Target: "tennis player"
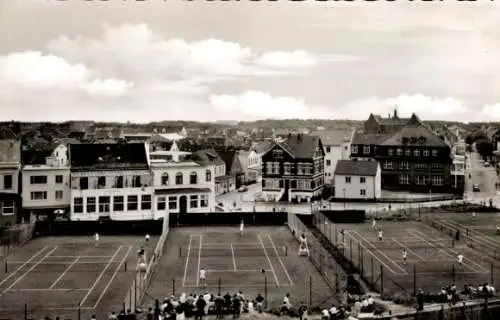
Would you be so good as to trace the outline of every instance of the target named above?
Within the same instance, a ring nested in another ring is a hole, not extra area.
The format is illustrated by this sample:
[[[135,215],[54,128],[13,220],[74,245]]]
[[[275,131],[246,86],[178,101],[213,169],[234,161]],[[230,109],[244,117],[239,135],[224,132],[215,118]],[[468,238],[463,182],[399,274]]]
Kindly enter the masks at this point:
[[[150,239],[150,235],[147,233],[146,232],[145,238],[146,246],[148,244]]]
[[[378,240],[381,241],[383,240],[383,230],[381,229],[379,229],[378,234]]]
[[[464,257],[460,252],[457,256],[459,266],[462,266],[463,264],[463,259]]]
[[[304,233],[302,233],[300,237],[299,255],[300,256],[309,255],[309,252],[307,243],[307,239]]]
[[[407,263],[407,250],[405,249],[403,249],[402,258],[403,256],[403,264],[406,265]]]
[[[207,273],[205,269],[203,268],[201,268],[199,272],[199,282],[201,287],[206,287],[206,279]]]
[[[240,225],[240,235],[243,235],[244,231],[244,220],[241,220]]]
[[[97,231],[94,236],[95,240],[95,246],[98,246],[99,242],[99,234]]]
[[[376,229],[376,223],[377,225],[375,218],[373,218],[372,223],[372,230],[375,231]]]

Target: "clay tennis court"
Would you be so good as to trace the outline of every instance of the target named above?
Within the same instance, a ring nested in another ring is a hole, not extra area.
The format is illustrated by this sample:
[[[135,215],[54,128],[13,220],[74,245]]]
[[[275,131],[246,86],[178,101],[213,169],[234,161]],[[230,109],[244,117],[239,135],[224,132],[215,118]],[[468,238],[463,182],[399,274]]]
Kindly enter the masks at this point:
[[[93,314],[104,315],[111,311],[119,311],[126,293],[136,275],[137,251],[145,242],[143,237],[112,237],[102,236],[97,247],[92,237],[51,237],[34,239],[7,257],[2,266],[0,281],[0,319],[23,319],[27,315],[29,319],[50,316],[70,317],[73,319],[88,318]],[[145,248],[147,253],[152,252],[157,238],[152,238]]]
[[[247,298],[253,298],[258,293],[265,294],[267,290],[268,305],[275,307],[281,305],[283,297],[286,293],[290,293],[294,304],[313,302],[312,306],[330,306],[334,299],[333,294],[325,284],[321,276],[307,258],[298,256],[298,243],[287,227],[247,227],[243,235],[239,234],[238,226],[233,227],[209,227],[175,228],[170,230],[165,250],[148,291],[146,304],[151,305],[155,299],[162,299],[173,294],[178,295],[183,292],[200,294],[206,291],[214,294],[230,292],[235,293],[242,290]],[[202,267],[207,270],[207,287],[202,286],[199,279],[199,271]]]

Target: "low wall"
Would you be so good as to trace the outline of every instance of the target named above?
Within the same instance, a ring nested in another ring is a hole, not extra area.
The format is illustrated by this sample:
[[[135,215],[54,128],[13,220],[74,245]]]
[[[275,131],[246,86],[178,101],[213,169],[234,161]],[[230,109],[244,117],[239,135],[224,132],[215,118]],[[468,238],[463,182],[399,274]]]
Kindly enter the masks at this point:
[[[287,212],[213,212],[211,213],[189,213],[175,214],[177,213],[170,214],[170,226],[206,226],[219,225],[223,226],[228,225],[239,225],[242,219],[247,225],[259,225],[263,226],[268,225],[284,225],[287,221]]]
[[[85,235],[90,235],[96,232],[105,235],[113,235],[134,234],[143,235],[147,233],[154,235],[161,234],[162,228],[163,220],[131,221],[116,221],[108,220],[106,221],[55,221],[51,222],[47,221],[37,221],[35,227],[35,232],[36,236],[50,236]]]

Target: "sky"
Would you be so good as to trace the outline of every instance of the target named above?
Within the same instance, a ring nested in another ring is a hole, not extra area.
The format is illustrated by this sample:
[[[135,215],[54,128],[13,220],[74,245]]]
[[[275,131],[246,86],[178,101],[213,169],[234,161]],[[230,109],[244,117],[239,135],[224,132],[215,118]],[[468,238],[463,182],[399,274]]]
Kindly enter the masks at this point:
[[[302,2],[253,2],[246,0],[226,2],[167,0],[134,1],[130,0],[87,1],[79,0],[0,0],[0,120],[42,121],[91,120],[97,121],[144,122],[167,120],[195,120],[199,121],[307,118],[365,120],[371,112],[385,116],[396,108],[401,116],[415,113],[425,120],[476,121],[500,121],[500,1],[461,2],[452,0],[437,2],[406,1]]]

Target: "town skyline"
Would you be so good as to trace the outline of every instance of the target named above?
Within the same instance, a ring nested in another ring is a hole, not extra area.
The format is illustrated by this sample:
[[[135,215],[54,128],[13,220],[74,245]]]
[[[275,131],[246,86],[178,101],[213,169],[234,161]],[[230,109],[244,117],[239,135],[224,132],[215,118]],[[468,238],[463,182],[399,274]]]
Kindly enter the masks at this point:
[[[307,3],[300,5],[281,2],[267,5],[244,3],[159,2],[137,3],[108,2],[97,5],[86,2],[16,1],[5,0],[0,11],[0,37],[5,40],[0,45],[0,92],[1,120],[62,122],[67,120],[146,123],[161,120],[182,120],[206,122],[227,121],[252,121],[266,119],[311,119],[366,120],[370,113],[386,116],[397,106],[401,115],[415,113],[423,120],[478,122],[500,121],[500,107],[497,88],[500,81],[495,72],[500,66],[496,58],[500,52],[495,2],[479,3],[446,3],[439,7],[435,4],[393,3],[382,5],[333,3],[329,4]],[[18,21],[32,21],[29,27]]]

